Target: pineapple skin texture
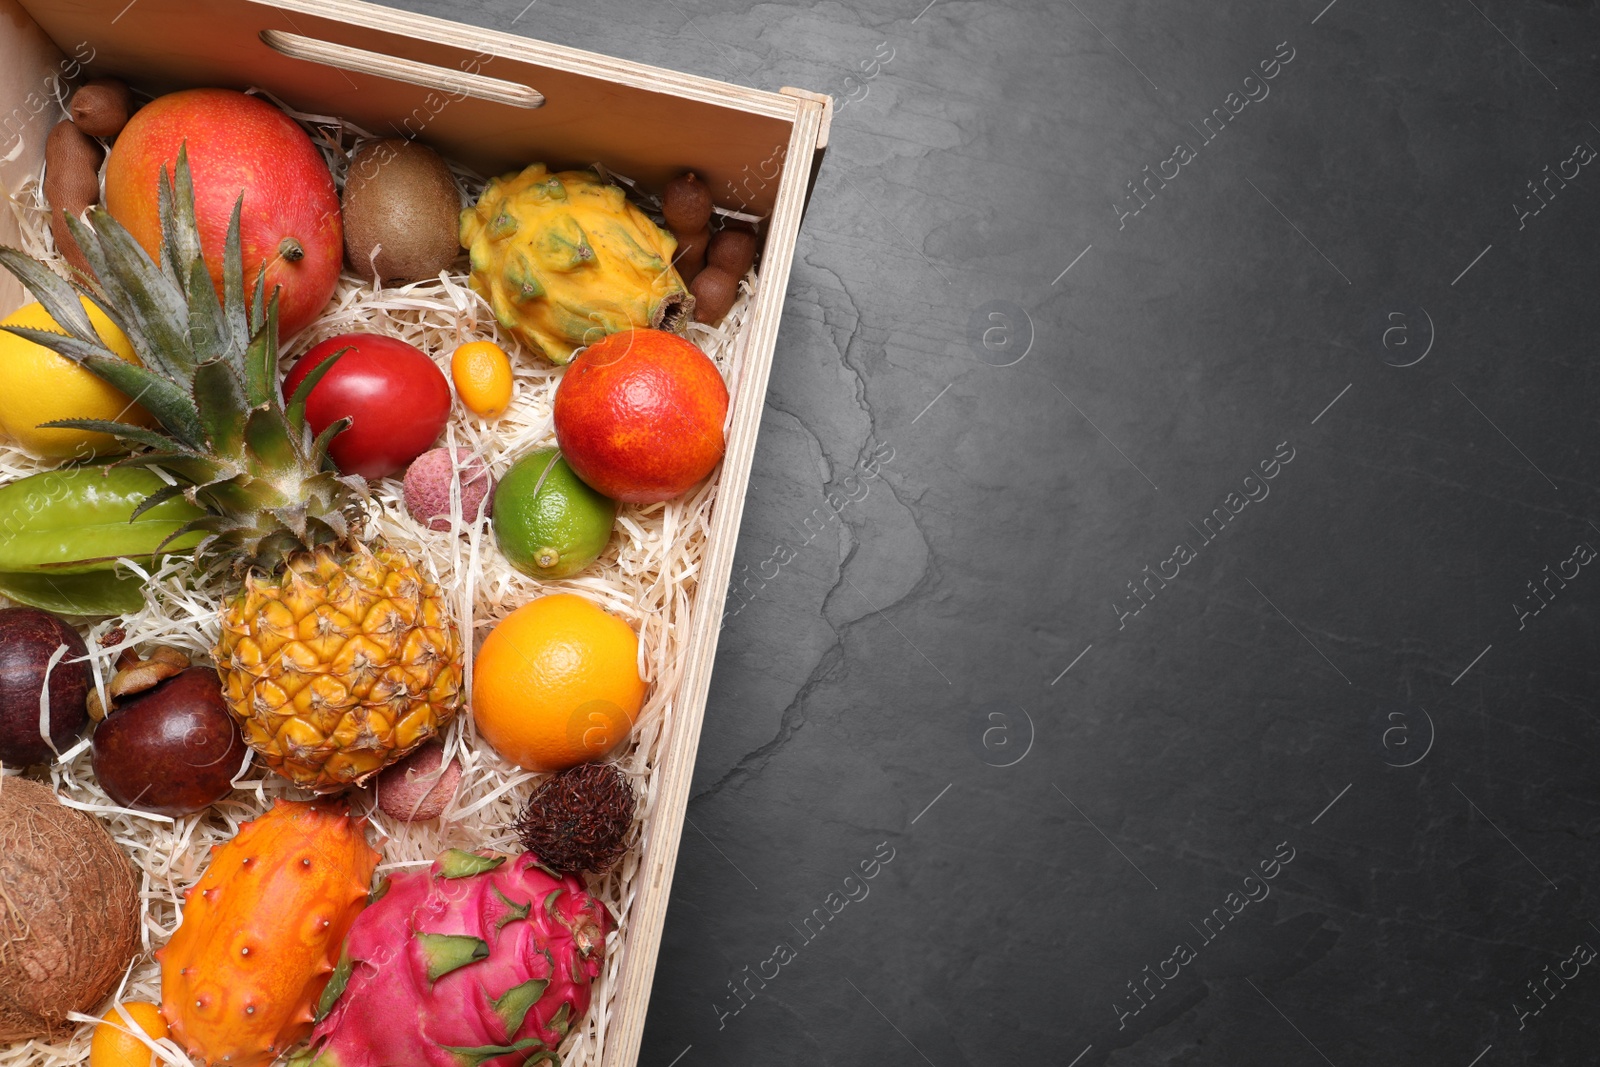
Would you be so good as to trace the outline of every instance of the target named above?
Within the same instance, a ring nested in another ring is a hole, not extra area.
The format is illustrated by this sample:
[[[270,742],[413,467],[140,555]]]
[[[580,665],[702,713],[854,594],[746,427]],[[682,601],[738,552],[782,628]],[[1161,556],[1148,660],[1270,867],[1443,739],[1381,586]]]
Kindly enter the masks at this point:
[[[471,253],[471,287],[488,301],[499,323],[524,343],[559,365],[568,362],[576,349],[628,328],[648,327],[680,332],[687,324],[694,301],[672,263],[678,241],[627,200],[623,190],[586,171],[549,172],[544,164],[535,164],[520,172],[491,179],[475,206],[461,213],[460,241]]]
[[[270,768],[302,786],[325,793],[358,784],[445,730],[462,703],[462,646],[438,588],[422,578],[412,561],[392,548],[356,546],[341,552],[326,546],[292,556],[282,574],[271,579],[252,572],[223,613],[221,638],[213,654],[223,675],[225,698],[247,741]]]
[[[379,854],[367,845],[363,824],[320,804],[278,800],[268,813],[244,825],[230,842],[213,850],[212,862],[198,883],[187,892],[182,923],[157,956],[162,968],[162,1011],[175,1038],[197,1062],[223,1067],[263,1067],[312,1032],[314,1008],[336,964],[348,930],[365,906]]]

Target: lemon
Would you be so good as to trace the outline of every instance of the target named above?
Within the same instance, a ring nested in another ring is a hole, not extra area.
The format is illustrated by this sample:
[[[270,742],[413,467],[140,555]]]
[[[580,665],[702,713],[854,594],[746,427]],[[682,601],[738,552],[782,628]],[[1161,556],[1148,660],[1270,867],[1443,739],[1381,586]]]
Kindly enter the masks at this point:
[[[556,449],[540,449],[518,460],[498,483],[493,502],[493,526],[500,549],[514,567],[534,577],[550,581],[576,574],[600,555],[610,537],[619,505],[579,480]]]
[[[61,355],[14,334],[0,331],[0,434],[31,453],[52,458],[78,458],[123,450],[111,435],[72,429],[39,429],[41,423],[66,419],[110,420],[145,426],[153,424],[149,414],[118,390]],[[96,333],[111,350],[129,363],[140,363],[125,334],[89,301],[80,297]],[[32,303],[0,321],[0,325],[19,326],[65,332],[39,303]]]

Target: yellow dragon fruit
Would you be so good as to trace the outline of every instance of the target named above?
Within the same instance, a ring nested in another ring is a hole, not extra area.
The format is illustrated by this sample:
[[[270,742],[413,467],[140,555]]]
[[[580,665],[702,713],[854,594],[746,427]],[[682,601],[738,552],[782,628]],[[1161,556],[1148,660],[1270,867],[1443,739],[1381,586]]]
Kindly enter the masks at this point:
[[[695,301],[672,264],[678,241],[625,198],[624,190],[587,171],[550,172],[543,163],[490,180],[475,206],[461,213],[460,242],[470,251],[472,288],[488,301],[498,321],[525,343],[558,364],[567,363],[576,349],[623,330],[641,326],[681,333],[691,319]]]

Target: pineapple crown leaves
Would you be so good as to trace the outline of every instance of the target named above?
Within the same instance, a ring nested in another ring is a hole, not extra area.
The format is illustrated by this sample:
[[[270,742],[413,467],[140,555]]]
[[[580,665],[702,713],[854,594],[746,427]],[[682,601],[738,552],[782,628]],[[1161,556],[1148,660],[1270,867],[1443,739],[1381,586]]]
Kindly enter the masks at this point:
[[[199,555],[222,555],[269,568],[282,554],[323,543],[347,541],[368,491],[361,477],[339,475],[327,453],[330,440],[351,423],[343,418],[314,437],[304,415],[309,394],[343,354],[344,349],[314,368],[285,404],[279,389],[277,290],[265,296],[265,270],[257,273],[252,300],[246,304],[240,224],[244,195],[234,205],[225,242],[222,301],[218,299],[202,250],[186,149],[181,147],[172,173],[163,168],[158,203],[163,240],[158,262],[101,206],[89,209],[90,226],[68,215],[66,222],[94,275],[75,272],[70,283],[19,250],[0,246],[0,265],[19,278],[64,332],[9,325],[1,329],[53,350],[129,396],[159,422],[160,431],[112,420],[66,419],[43,425],[111,434],[138,450],[120,464],[161,467],[178,481],[143,501],[133,517],[180,493],[209,512],[175,533],[205,532]],[[96,333],[78,294],[97,306],[126,335],[140,363],[122,360]]]

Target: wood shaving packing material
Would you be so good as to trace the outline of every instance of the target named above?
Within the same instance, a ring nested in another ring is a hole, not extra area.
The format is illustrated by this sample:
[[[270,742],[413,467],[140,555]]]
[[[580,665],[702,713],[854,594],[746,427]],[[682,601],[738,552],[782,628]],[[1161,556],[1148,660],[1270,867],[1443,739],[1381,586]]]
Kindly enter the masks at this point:
[[[444,589],[467,645],[468,694],[473,653],[496,622],[536,596],[565,590],[586,597],[628,622],[640,634],[640,672],[651,688],[632,735],[610,758],[629,776],[639,796],[628,852],[605,876],[588,878],[589,888],[618,921],[588,1016],[560,1050],[568,1067],[599,1064],[626,946],[644,831],[654,810],[654,771],[670,737],[720,473],[681,499],[643,507],[623,505],[612,539],[599,559],[574,578],[544,583],[514,570],[496,548],[488,520],[463,520],[459,468],[452,489],[452,529],[433,532],[409,517],[398,477],[377,482],[363,540],[381,536],[408,555]],[[492,340],[512,356],[516,395],[508,412],[491,425],[456,403],[442,443],[484,459],[498,479],[520,455],[555,444],[551,410],[562,369],[529,352],[497,323],[487,304],[467,287],[464,261],[436,278],[392,288],[375,288],[346,270],[324,314],[284,345],[285,366],[319,340],[346,332],[373,332],[397,338],[429,354],[448,377],[450,355],[468,340]],[[202,876],[212,848],[233,838],[241,824],[265,812],[275,798],[308,799],[312,796],[248,758],[229,797],[199,814],[173,819],[120,808],[98,787],[88,746],[80,741],[48,769],[51,782],[65,803],[93,813],[130,856],[140,887],[143,949],[111,1000],[160,1002],[160,969],[152,957],[181,921],[183,892]],[[479,739],[465,707],[445,737],[446,757],[459,760],[463,771],[457,795],[437,822],[407,824],[385,817],[365,791],[349,793],[353,814],[368,818],[383,856],[379,872],[422,868],[446,848],[519,851],[512,826],[527,796],[545,777],[510,765]],[[103,689],[122,650],[170,644],[209,666],[226,584],[213,579],[196,585],[188,559],[168,559],[152,573],[125,563],[148,582],[146,604],[139,613],[86,627],[94,684]],[[689,337],[710,356],[735,392],[745,354],[743,327],[758,278],[752,269],[732,310],[718,327],[691,324]],[[22,229],[22,250],[66,273],[51,237],[40,178],[33,178],[7,200]],[[0,1048],[0,1067],[69,1067],[85,1062],[93,1027],[84,1024],[66,1042],[27,1041]],[[342,189],[344,165],[365,132],[331,117],[291,113],[311,130]],[[0,443],[0,485],[56,465]],[[171,1040],[151,1044],[159,1062],[188,1065],[181,1050]],[[482,189],[483,179],[453,166],[469,199]],[[123,640],[103,649],[97,640],[118,625],[126,632]],[[77,1021],[92,1023],[109,1005],[101,1005]]]

